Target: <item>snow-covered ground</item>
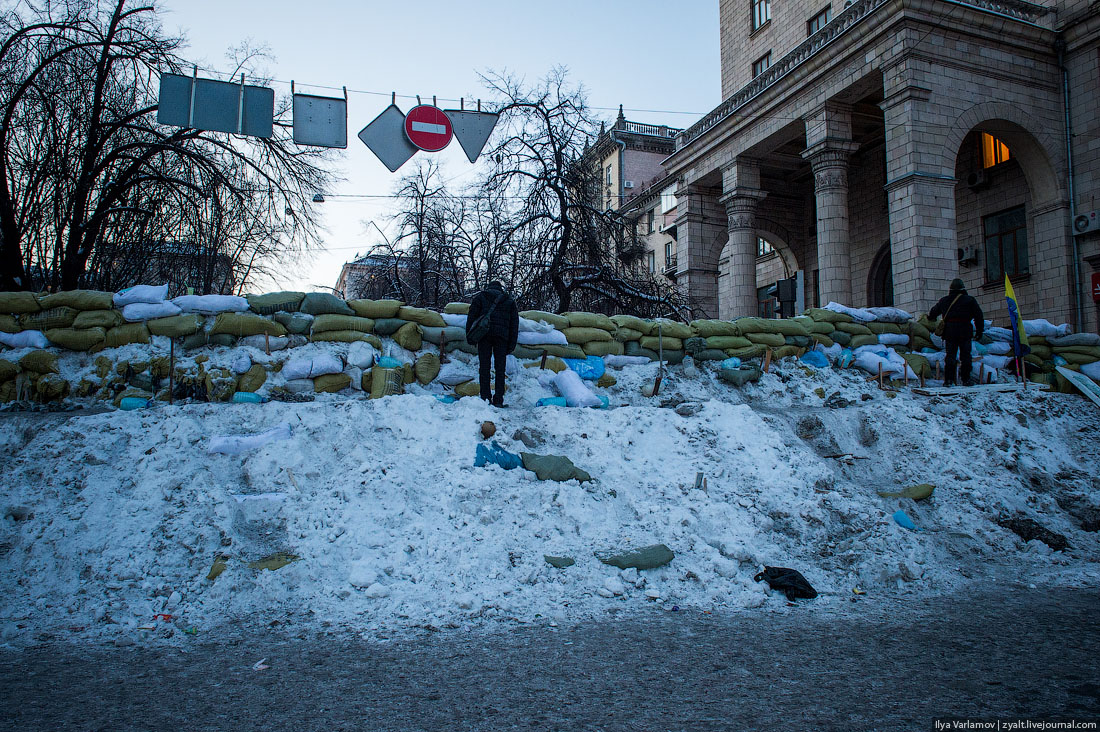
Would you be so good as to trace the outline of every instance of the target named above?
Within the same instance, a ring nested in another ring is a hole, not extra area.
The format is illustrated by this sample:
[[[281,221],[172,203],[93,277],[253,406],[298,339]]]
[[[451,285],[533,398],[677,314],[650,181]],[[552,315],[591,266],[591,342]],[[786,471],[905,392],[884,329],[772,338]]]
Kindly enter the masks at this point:
[[[472,397],[447,405],[417,385],[406,395],[370,401],[359,395],[319,395],[313,403],[191,404],[72,416],[13,412],[0,413],[0,468],[5,516],[0,524],[0,631],[4,643],[31,643],[43,633],[119,642],[145,637],[184,640],[183,632],[214,633],[221,624],[280,623],[333,626],[383,638],[412,628],[571,620],[656,605],[671,611],[727,613],[786,600],[752,579],[764,564],[799,569],[822,595],[812,602],[842,608],[856,587],[930,594],[1001,576],[1032,583],[1100,584],[1098,535],[1080,527],[1100,506],[1100,411],[1080,397],[1036,392],[943,399],[883,392],[859,373],[811,369],[788,359],[754,385],[732,389],[705,367],[692,379],[675,366],[655,399],[640,394],[656,373],[656,363],[612,371],[619,384],[604,390],[612,409],[537,408],[533,402],[552,393],[539,382],[539,369],[519,369],[510,377],[509,408],[497,410]],[[566,455],[597,479],[590,483],[539,481],[529,471],[472,466],[485,420],[496,423],[495,439],[508,451]],[[663,569],[619,571],[598,561],[594,554],[655,544],[665,543],[677,556]],[[1024,543],[995,520],[1021,513],[1068,537],[1070,549],[1056,553],[1038,542]],[[260,433],[289,423],[290,436],[235,455],[209,452],[214,437]],[[917,483],[934,483],[935,494],[923,503],[876,495]],[[276,570],[249,568],[249,563],[279,551],[300,558]],[[543,555],[573,557],[576,565],[555,570]],[[891,516],[902,508],[920,529],[903,529]],[[852,404],[829,409],[822,398],[837,392]],[[220,577],[207,579],[218,555],[226,557]],[[707,489],[694,488],[701,471]]]

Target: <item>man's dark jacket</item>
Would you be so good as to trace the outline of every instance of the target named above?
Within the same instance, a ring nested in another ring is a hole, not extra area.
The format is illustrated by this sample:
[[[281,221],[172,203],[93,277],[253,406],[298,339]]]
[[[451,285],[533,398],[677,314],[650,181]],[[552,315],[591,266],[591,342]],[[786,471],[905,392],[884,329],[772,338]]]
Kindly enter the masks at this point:
[[[497,289],[490,286],[475,295],[469,309],[466,328],[468,339],[470,326],[496,303],[490,317],[490,328],[485,338],[506,341],[509,352],[513,351],[517,344],[519,328],[519,315],[518,308],[512,296],[501,289]]]
[[[929,311],[929,318],[933,320],[940,316],[944,317],[945,323],[943,338],[948,341],[958,342],[981,337],[984,331],[984,315],[975,298],[967,294],[965,290],[954,290],[944,297]]]

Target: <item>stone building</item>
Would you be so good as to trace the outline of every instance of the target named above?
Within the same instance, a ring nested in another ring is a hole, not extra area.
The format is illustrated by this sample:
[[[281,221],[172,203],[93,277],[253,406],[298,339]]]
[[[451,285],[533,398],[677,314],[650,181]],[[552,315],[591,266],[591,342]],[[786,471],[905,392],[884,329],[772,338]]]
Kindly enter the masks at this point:
[[[725,318],[760,312],[759,279],[800,272],[805,304],[895,305],[914,312],[927,311],[958,275],[992,318],[1005,323],[1004,274],[1012,279],[1023,313],[1096,331],[1097,315],[1088,280],[1100,267],[1100,229],[1075,236],[1073,222],[1099,208],[1100,9],[1084,0],[1059,0],[1045,6],[1014,0],[855,0],[844,5],[813,0],[720,0],[723,103],[676,137],[676,149],[662,164],[675,186],[675,275],[707,315]],[[771,273],[761,274],[761,239],[773,249]]]

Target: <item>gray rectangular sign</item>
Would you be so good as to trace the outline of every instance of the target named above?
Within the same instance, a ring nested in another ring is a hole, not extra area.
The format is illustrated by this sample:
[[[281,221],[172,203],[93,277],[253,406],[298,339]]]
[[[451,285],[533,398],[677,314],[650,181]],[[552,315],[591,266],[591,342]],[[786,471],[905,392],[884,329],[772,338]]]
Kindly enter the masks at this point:
[[[267,138],[273,135],[274,89],[236,83],[166,74],[161,77],[158,107],[158,122],[169,125]]]
[[[347,148],[347,101],[342,98],[323,97],[303,94],[293,94],[293,139],[296,144],[334,148]]]

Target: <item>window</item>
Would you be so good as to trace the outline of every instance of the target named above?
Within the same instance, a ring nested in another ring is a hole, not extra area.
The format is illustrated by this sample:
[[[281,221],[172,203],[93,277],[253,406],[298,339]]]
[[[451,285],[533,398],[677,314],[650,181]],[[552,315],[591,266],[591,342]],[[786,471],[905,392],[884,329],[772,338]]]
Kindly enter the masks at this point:
[[[1010,151],[1007,145],[991,134],[983,132],[980,136],[981,155],[983,168],[989,168],[1006,161],[1010,159]]]
[[[763,238],[758,237],[757,244],[757,256],[762,257],[775,251],[772,244]]]
[[[770,0],[751,0],[752,16],[752,30],[755,31],[770,21]]]
[[[666,264],[670,264],[674,263],[675,257],[675,252],[673,246],[673,242],[670,241],[665,243],[665,256]]]
[[[651,274],[656,272],[656,267],[655,252],[651,250],[647,252],[647,262],[648,270]]]
[[[612,166],[608,165],[606,169],[606,185],[611,186],[613,181],[612,176]]]
[[[676,193],[675,188],[670,187],[661,192],[661,206],[660,211],[663,214],[668,212],[677,206]]]
[[[655,220],[655,211],[651,209],[647,212],[646,217],[646,223],[647,233],[651,234],[654,232]]]
[[[765,318],[773,318],[775,315],[775,309],[776,301],[774,297],[767,295],[768,291],[773,289],[776,286],[773,284],[757,288],[758,304],[758,317]]]
[[[831,19],[831,7],[826,8],[810,19],[807,23],[807,36],[811,36],[826,25]]]
[[[1005,275],[1016,276],[1028,273],[1028,261],[1026,219],[1024,207],[1020,206],[1003,212],[983,217],[983,225],[986,267],[986,281],[990,283],[1002,282]]]
[[[771,50],[752,64],[752,74],[753,78],[757,77],[771,65]]]

